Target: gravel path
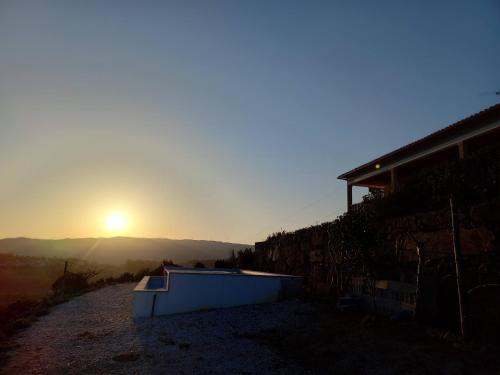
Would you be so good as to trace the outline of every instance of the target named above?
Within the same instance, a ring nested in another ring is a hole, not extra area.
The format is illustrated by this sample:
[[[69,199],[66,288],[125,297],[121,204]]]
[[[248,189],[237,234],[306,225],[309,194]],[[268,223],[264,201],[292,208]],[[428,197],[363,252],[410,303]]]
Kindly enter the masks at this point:
[[[182,314],[133,321],[132,316],[132,290],[135,284],[123,284],[108,287],[89,293],[58,306],[17,337],[19,347],[13,354],[4,373],[9,374],[213,374],[295,374],[304,372],[292,364],[283,360],[254,338],[261,332],[293,328],[301,325],[309,306],[301,302],[291,301]]]

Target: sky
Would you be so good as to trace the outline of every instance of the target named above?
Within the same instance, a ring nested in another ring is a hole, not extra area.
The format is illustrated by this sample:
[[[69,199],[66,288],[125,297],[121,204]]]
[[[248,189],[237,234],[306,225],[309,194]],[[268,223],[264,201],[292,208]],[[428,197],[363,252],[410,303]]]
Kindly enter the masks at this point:
[[[44,1],[0,1],[0,237],[66,238],[119,235],[203,239],[253,243],[278,230],[291,230],[333,219],[346,210],[346,184],[336,179],[339,174],[500,101],[492,92],[500,89],[500,1],[458,1],[238,1]],[[119,214],[127,225],[114,233],[105,223]]]

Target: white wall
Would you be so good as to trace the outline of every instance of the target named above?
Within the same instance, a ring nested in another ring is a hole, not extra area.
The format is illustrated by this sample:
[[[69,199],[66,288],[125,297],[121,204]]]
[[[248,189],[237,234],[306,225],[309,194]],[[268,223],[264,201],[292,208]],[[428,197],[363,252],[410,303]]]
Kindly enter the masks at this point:
[[[278,300],[282,291],[282,280],[290,282],[280,277],[264,276],[234,275],[193,274],[171,273],[170,277],[169,290],[145,291],[138,290],[134,291],[134,317],[150,317],[154,294],[156,297],[154,315],[164,315],[199,310],[269,302]],[[295,279],[297,283],[301,283],[300,279]]]

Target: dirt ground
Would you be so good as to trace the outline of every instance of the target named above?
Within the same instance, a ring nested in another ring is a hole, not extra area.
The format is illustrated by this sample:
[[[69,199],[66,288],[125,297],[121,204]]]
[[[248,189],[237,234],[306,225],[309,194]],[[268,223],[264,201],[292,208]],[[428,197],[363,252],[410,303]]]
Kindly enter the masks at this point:
[[[298,300],[197,312],[136,320],[132,319],[132,290],[135,284],[121,284],[96,290],[57,306],[53,310],[15,337],[15,349],[10,351],[7,365],[0,373],[9,374],[251,374],[259,375],[280,374],[500,374],[500,347],[477,345],[461,345],[454,335],[421,329],[410,323],[396,323],[384,318],[376,318],[353,313],[345,314],[334,312],[329,305]]]
[[[370,316],[357,313],[339,313],[326,306],[317,306],[303,327],[288,331],[278,331],[264,332],[254,338],[268,346],[281,357],[294,362],[301,368],[312,374],[484,374],[500,374],[500,346],[474,343],[463,345],[455,334],[419,327],[412,323],[396,323],[387,318]]]
[[[15,375],[22,374],[166,374],[299,374],[304,372],[291,361],[285,362],[267,346],[254,338],[263,332],[295,330],[297,326],[303,325],[308,316],[300,313],[311,309],[310,304],[299,301],[289,301],[205,311],[142,319],[132,319],[132,293],[135,283],[110,286],[93,291],[56,306],[47,314],[16,336],[15,349],[9,352],[9,358],[2,373]]]

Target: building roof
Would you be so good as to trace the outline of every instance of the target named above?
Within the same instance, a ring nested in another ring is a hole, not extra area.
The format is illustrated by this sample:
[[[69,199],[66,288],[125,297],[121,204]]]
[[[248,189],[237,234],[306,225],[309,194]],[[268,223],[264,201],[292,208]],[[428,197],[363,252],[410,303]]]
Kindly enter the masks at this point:
[[[419,152],[437,145],[438,144],[453,137],[464,134],[475,129],[482,124],[489,123],[500,119],[500,103],[499,103],[445,127],[424,137],[370,161],[338,176],[338,179],[349,180],[350,178],[366,172],[368,170],[372,170],[376,164],[383,165]]]

